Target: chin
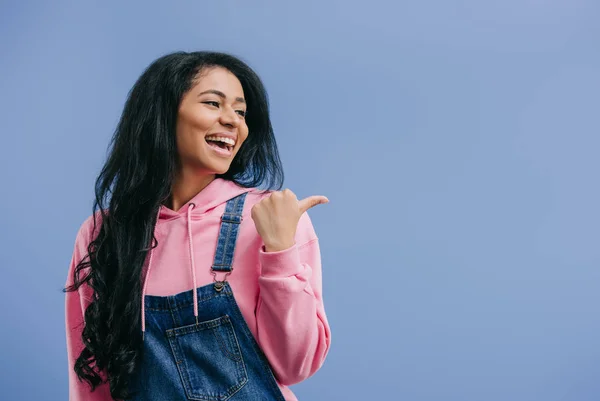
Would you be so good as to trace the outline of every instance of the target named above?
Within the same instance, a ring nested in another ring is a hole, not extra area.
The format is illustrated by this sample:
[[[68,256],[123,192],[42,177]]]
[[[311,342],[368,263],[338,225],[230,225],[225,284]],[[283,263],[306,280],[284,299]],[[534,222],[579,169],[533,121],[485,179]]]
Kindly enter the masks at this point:
[[[230,168],[230,163],[226,164],[228,165],[213,165],[211,169],[210,169],[214,174],[221,175],[225,174]]]

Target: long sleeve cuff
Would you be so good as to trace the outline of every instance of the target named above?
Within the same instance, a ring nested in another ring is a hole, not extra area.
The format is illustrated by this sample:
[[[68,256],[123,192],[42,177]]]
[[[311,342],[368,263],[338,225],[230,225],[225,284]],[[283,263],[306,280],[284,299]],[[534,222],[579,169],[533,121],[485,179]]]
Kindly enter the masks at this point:
[[[303,271],[298,245],[294,245],[288,249],[276,252],[267,252],[263,246],[259,253],[259,260],[261,267],[261,275],[264,277],[286,277],[293,276]]]

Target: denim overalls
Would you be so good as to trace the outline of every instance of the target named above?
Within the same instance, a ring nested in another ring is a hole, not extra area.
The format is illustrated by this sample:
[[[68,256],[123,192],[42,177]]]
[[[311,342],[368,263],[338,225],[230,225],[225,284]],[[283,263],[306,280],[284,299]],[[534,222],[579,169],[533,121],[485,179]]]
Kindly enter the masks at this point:
[[[134,400],[143,401],[159,400],[163,401],[186,400],[219,401],[285,400],[280,390],[267,360],[247,325],[237,305],[231,288],[225,279],[232,271],[232,261],[246,193],[228,201],[222,218],[215,258],[212,268],[215,279],[214,283],[196,288],[197,308],[194,314],[194,294],[192,290],[175,295],[163,297],[146,295],[144,299],[145,317],[144,348],[138,371],[133,382]],[[216,272],[224,272],[225,276],[222,281],[217,280]]]

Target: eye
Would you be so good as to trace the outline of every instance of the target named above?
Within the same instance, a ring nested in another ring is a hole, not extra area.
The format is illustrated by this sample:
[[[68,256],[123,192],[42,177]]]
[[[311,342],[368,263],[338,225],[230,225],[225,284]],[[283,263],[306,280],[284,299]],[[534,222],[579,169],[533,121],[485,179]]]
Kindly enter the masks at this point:
[[[236,111],[241,117],[245,117],[247,112],[244,110],[238,110]]]
[[[218,108],[219,107],[219,103],[215,101],[206,101],[202,103],[207,104]]]

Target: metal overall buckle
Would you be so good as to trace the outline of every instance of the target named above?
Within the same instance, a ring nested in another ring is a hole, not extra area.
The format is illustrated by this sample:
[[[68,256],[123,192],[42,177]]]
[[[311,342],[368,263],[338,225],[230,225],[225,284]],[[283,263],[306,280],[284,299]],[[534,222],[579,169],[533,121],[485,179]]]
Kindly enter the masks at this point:
[[[212,272],[214,284],[214,287],[217,292],[223,291],[222,290],[226,282],[227,276],[231,274],[231,272],[226,272],[224,278],[223,276],[223,280],[217,280],[217,272],[213,271]]]

